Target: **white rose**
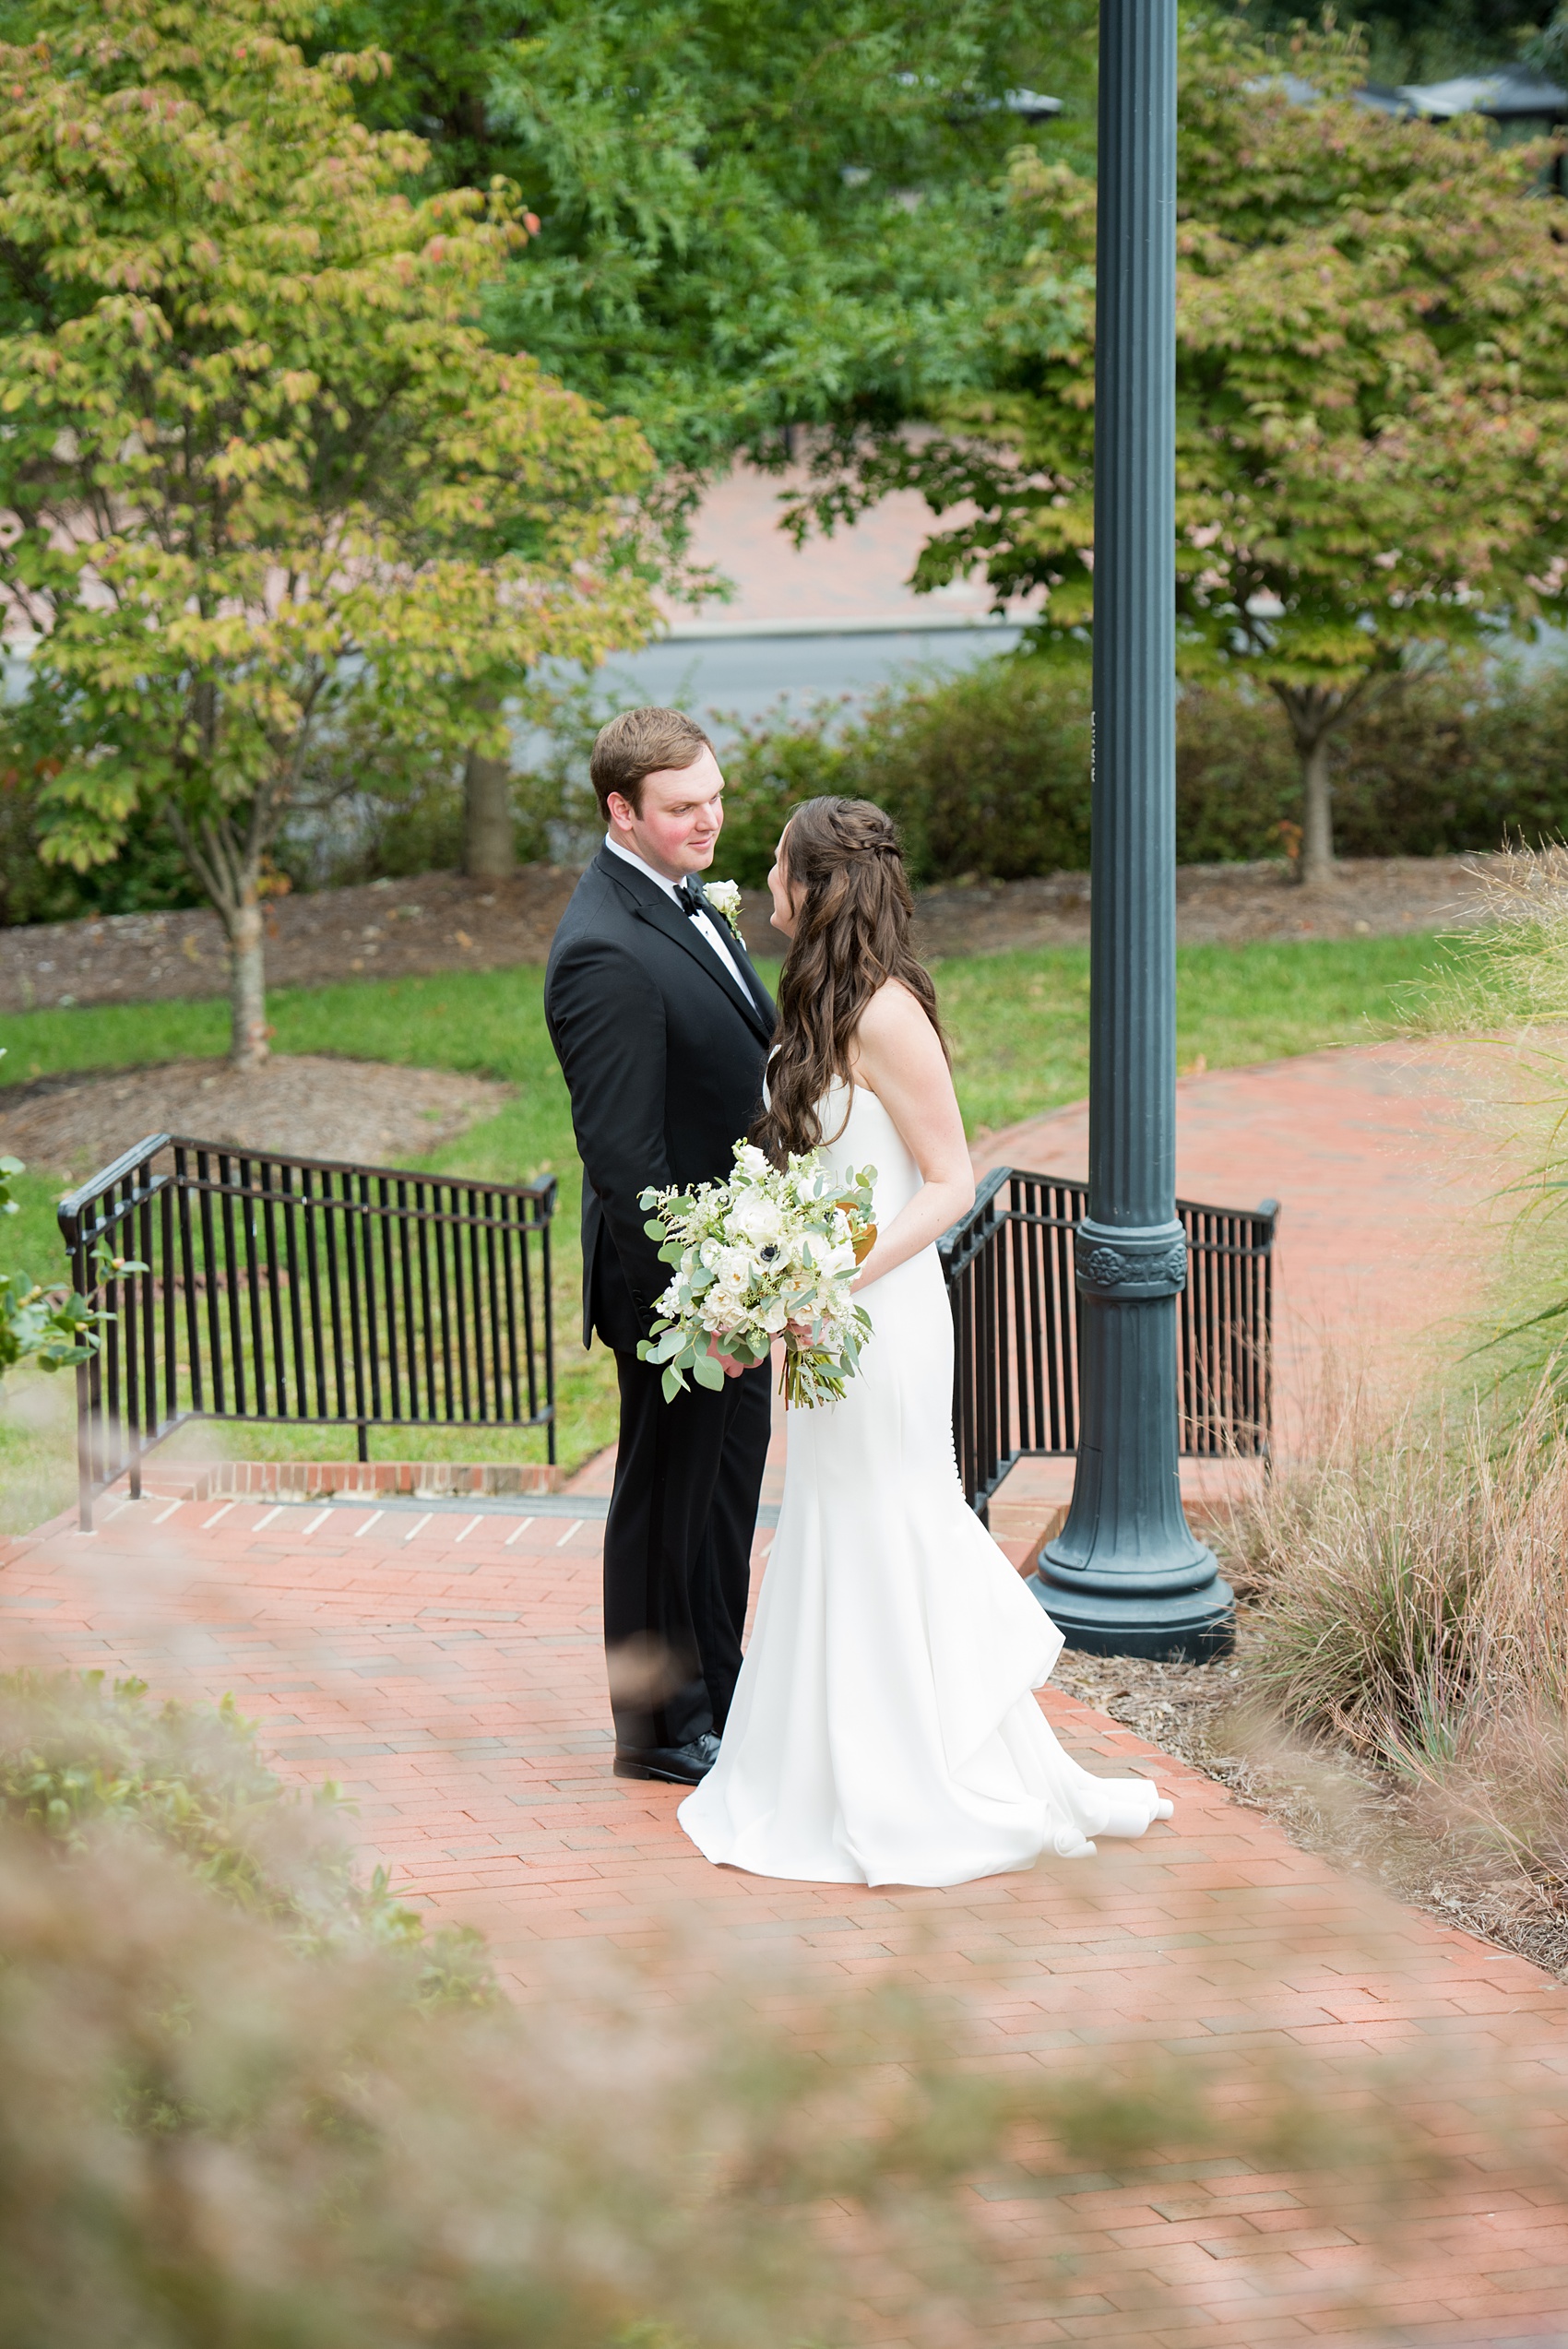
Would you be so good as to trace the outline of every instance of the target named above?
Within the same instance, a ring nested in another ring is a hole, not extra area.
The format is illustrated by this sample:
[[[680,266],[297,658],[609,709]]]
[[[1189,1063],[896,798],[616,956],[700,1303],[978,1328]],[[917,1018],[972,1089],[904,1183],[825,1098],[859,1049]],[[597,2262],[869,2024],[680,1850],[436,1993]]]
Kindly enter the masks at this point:
[[[781,1207],[764,1194],[746,1194],[737,1201],[728,1219],[727,1231],[731,1238],[749,1244],[753,1249],[779,1243],[785,1229]]]
[[[754,1145],[742,1144],[736,1148],[734,1160],[736,1171],[753,1180],[764,1180],[770,1171],[769,1162],[763,1152]]]
[[[820,1279],[825,1282],[853,1269],[855,1263],[854,1248],[850,1242],[825,1245],[819,1241],[812,1249],[812,1263]]]
[[[753,1260],[747,1251],[740,1248],[724,1248],[718,1252],[712,1266],[716,1276],[716,1287],[737,1298],[749,1286],[754,1271]]]

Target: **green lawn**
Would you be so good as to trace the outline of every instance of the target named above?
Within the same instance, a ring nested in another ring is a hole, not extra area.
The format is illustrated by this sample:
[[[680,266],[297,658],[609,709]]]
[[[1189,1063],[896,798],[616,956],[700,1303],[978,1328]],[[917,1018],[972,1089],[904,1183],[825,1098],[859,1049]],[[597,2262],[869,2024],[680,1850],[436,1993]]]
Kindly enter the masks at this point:
[[[541,969],[528,967],[278,992],[271,1001],[276,1049],[486,1073],[517,1086],[517,1102],[419,1163],[431,1169],[519,1180],[551,1169],[561,1179],[558,1314],[562,1458],[570,1465],[609,1439],[614,1427],[612,1366],[600,1348],[585,1358],[574,1335],[578,1286],[575,1240],[581,1189],[565,1091],[543,1026]],[[1447,948],[1425,936],[1186,948],[1179,954],[1179,1064],[1234,1065],[1378,1037],[1396,1024],[1401,990],[1424,976]],[[1081,1097],[1087,1087],[1087,951],[1064,949],[947,962],[935,971],[969,1131],[994,1130]],[[0,1021],[0,1084],[50,1073],[223,1053],[227,1041],[227,1006],[217,1002],[38,1011]],[[38,1377],[13,1378],[0,1425],[0,1522],[37,1521],[39,1479],[56,1481],[66,1430]],[[5,1262],[50,1278],[61,1263],[53,1210],[58,1183],[28,1176],[18,1185],[21,1210],[5,1236]],[[247,1429],[243,1437],[204,1429],[201,1440],[255,1456],[345,1456],[350,1445],[328,1430]],[[376,1457],[516,1457],[516,1437],[386,1432],[372,1439]]]
[[[1396,938],[1185,947],[1178,952],[1178,1066],[1185,1072],[1200,1060],[1211,1069],[1274,1059],[1385,1035],[1397,1022],[1401,994],[1454,950],[1445,940],[1424,933]],[[1083,948],[955,960],[937,967],[942,1008],[953,1041],[958,1089],[968,1129],[993,1131],[1084,1097],[1088,1087],[1088,955]]]

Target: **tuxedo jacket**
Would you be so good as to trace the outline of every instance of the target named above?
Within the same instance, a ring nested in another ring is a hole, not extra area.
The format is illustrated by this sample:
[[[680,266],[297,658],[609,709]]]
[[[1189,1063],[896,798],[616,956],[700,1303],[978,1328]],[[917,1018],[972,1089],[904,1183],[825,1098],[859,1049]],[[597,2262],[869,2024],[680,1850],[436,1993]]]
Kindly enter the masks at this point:
[[[554,934],[543,998],[549,1030],[567,1081],[576,1141],[583,1166],[584,1344],[594,1329],[609,1347],[628,1352],[649,1332],[656,1299],[671,1278],[637,1203],[639,1192],[727,1179],[735,1144],[744,1136],[761,1104],[764,1070],[775,1024],[774,1006],[742,946],[731,940],[731,951],[754,995],[748,1000],[694,922],[651,880],[602,847],[582,877]]]

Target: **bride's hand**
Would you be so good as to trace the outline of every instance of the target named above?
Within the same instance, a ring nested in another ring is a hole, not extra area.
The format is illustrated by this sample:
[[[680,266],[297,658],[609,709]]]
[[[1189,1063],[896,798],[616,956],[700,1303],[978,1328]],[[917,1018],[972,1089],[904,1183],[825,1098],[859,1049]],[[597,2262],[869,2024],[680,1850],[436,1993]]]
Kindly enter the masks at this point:
[[[742,1375],[747,1366],[722,1353],[716,1340],[710,1336],[707,1351],[710,1357],[719,1363],[726,1378],[736,1378]]]

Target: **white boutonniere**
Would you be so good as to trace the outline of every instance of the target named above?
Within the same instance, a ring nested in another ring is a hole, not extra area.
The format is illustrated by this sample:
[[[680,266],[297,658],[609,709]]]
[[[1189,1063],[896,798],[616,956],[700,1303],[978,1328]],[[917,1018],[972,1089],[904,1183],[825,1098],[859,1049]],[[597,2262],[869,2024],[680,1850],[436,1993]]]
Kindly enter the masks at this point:
[[[744,943],[740,925],[742,900],[740,886],[734,881],[719,881],[705,884],[703,894],[706,904],[720,916],[737,943],[743,946]]]

